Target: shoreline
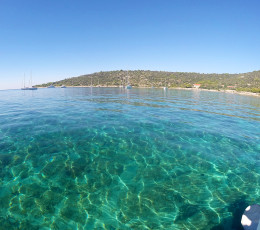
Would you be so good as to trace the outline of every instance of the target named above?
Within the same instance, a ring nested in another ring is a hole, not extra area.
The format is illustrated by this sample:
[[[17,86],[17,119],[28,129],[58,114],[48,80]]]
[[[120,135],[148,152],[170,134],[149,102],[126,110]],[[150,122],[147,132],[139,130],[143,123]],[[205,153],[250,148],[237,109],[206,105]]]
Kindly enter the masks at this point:
[[[229,90],[221,90],[207,89],[203,89],[187,88],[170,88],[173,89],[188,90],[202,91],[215,92],[219,92],[231,94],[237,94],[247,96],[251,96],[260,97],[260,93],[256,93],[243,91]]]
[[[231,94],[237,94],[245,96],[249,96],[260,97],[260,93],[256,93],[243,91],[229,90],[225,90],[205,89],[187,88],[175,87],[177,88],[168,88],[168,90],[185,90],[202,91],[215,92],[219,92]],[[93,89],[94,88],[122,88],[124,87],[114,86],[116,85],[113,85],[109,86],[92,86]],[[90,88],[91,86],[65,86],[68,88]],[[132,87],[135,88],[151,88],[153,87],[148,87],[142,86],[144,87]],[[154,89],[163,89],[163,87],[154,87]],[[48,88],[46,87],[36,87],[39,88]],[[57,88],[61,88],[59,87],[54,87]]]

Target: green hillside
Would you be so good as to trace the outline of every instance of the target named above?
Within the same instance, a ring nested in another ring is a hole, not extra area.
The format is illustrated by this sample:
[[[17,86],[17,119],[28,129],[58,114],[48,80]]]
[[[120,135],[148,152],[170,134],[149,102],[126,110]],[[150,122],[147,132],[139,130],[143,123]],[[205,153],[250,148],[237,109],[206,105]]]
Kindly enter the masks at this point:
[[[180,72],[149,71],[139,70],[134,71],[128,71],[129,80],[130,84],[134,87],[162,87],[166,86],[170,88],[182,87],[183,88],[189,88],[193,86],[193,84],[201,84],[201,88],[208,89],[233,89],[239,91],[244,91],[251,92],[260,93],[260,71],[256,71],[247,73],[237,74],[217,74],[213,73],[211,74]],[[66,79],[60,81],[45,83],[47,84],[37,85],[37,87],[46,87],[52,84],[55,86],[59,86],[63,85],[70,86],[90,86],[92,80],[92,86],[115,86],[126,85],[127,81],[127,71],[119,70],[121,71],[113,71],[101,72],[74,77]]]

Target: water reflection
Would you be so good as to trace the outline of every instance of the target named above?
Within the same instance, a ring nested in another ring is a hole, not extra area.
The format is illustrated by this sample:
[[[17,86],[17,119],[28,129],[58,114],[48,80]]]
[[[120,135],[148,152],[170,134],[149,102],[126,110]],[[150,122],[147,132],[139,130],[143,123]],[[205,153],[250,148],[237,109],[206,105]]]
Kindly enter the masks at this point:
[[[218,229],[224,226],[239,227],[238,220],[242,207],[249,203],[259,203],[259,190],[260,112],[258,98],[215,92],[184,90],[140,89],[94,88],[40,89],[36,92],[24,92],[20,91],[0,92],[0,226],[4,229],[113,229],[195,229]]]

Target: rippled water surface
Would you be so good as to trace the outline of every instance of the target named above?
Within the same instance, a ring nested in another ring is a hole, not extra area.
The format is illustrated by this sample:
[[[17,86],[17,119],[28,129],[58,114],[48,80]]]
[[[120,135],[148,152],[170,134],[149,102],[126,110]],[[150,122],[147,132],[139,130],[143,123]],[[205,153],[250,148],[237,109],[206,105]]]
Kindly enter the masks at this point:
[[[118,229],[239,229],[241,211],[249,204],[260,203],[260,98],[213,92],[190,90],[169,90],[165,92],[160,89],[138,89],[126,90],[115,88],[68,88],[66,89],[40,89],[36,91],[0,91],[0,229],[82,230],[99,229],[113,230]]]

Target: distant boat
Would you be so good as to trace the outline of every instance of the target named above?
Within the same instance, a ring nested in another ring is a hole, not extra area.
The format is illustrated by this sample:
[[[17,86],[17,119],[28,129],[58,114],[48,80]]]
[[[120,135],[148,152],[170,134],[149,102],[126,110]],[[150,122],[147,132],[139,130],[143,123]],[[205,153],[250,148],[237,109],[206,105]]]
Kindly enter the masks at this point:
[[[130,83],[129,84],[129,79],[128,70],[127,72],[127,84],[125,88],[126,89],[132,89],[132,87]]]
[[[21,88],[21,90],[37,90],[39,88],[33,87],[25,87]]]
[[[55,86],[53,85],[51,85],[46,88],[55,88]]]
[[[30,85],[31,83],[31,87],[26,87],[25,84],[25,74],[24,77],[24,87],[21,88],[21,90],[37,90],[38,88],[37,87],[33,87],[32,84],[32,75],[29,83]]]
[[[165,79],[165,87],[163,87],[163,88],[165,92],[168,88],[166,86],[166,77]]]
[[[63,85],[59,88],[65,88],[67,87]]]

